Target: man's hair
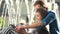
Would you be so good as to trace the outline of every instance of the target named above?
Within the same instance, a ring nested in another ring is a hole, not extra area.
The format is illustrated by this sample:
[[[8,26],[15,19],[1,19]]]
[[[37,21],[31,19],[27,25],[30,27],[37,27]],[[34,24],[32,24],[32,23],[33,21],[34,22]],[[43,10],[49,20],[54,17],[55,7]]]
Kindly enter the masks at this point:
[[[40,1],[36,1],[34,4],[35,7],[37,4],[38,4],[42,6],[44,5],[44,2]]]
[[[38,8],[36,12],[40,13],[41,17],[42,15],[42,20],[47,14],[47,10],[43,9],[45,8],[40,8],[39,10]]]
[[[39,5],[47,10],[48,10],[48,8],[44,6],[44,2],[39,0],[38,2],[37,0],[34,4],[34,6],[38,5],[39,3]]]

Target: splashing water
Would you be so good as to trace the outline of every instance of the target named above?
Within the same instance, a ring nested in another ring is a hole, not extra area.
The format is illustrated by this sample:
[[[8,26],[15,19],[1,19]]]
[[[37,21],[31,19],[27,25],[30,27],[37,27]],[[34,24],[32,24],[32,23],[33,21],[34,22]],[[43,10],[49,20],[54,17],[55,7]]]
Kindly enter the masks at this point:
[[[20,23],[21,19],[22,10],[21,10],[23,2],[23,0],[19,1],[21,0],[4,0],[5,2],[3,7],[2,16],[8,24],[6,25],[12,24],[16,25],[16,24]],[[24,2],[26,6],[27,12],[26,10],[29,21],[29,25],[32,24],[32,23],[35,13],[33,5],[36,0],[32,0],[30,5],[29,6],[29,1],[28,0],[24,0],[26,1]],[[2,0],[0,2],[1,5]],[[8,15],[9,16],[6,15],[7,13]],[[48,0],[46,0],[46,1],[47,1]],[[55,10],[54,9],[54,11],[55,11]],[[59,12],[58,11],[58,13],[59,13]],[[57,13],[56,12],[56,14],[57,14]],[[4,16],[4,14],[5,14],[5,15]],[[58,18],[58,17],[57,16],[57,18]]]
[[[11,24],[17,25],[15,24],[19,23],[20,18],[21,14],[21,7],[20,9],[21,5],[20,7],[19,2],[21,1],[17,0],[14,2],[14,0],[5,0],[5,2],[3,7],[2,18],[5,11],[4,19],[7,21],[8,25]],[[8,20],[6,20],[7,18],[6,14],[8,11]],[[16,9],[15,7],[16,5]],[[15,3],[15,4],[14,5],[14,3]]]

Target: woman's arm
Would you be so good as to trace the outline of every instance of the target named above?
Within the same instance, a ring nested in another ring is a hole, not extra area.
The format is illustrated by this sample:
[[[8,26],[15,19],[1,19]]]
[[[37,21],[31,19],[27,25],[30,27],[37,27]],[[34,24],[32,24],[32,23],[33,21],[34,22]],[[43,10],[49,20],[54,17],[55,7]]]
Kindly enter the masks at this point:
[[[32,25],[24,26],[16,26],[16,28],[15,28],[17,32],[21,32],[23,29],[30,28],[34,28],[38,26],[42,26],[42,24],[39,20],[39,22],[31,24]],[[24,33],[26,33],[25,30]],[[27,32],[27,34],[28,34],[28,33]]]
[[[25,28],[34,28],[38,26],[42,26],[43,25],[41,21],[40,21],[36,23],[32,23],[31,25],[25,26]]]

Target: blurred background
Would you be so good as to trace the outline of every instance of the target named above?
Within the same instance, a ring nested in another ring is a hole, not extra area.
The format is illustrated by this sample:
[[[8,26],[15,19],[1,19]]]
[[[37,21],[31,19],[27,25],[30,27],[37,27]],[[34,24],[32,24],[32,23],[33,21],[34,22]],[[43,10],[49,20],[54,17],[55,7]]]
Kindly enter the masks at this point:
[[[0,0],[0,29],[5,28],[3,27],[10,25],[8,24],[12,24],[16,25],[20,23],[28,24],[32,24],[33,21],[34,23],[35,18],[34,20],[35,11],[33,5],[35,1],[38,1],[36,0]],[[48,8],[48,10],[53,10],[54,13],[55,11],[58,21],[59,22],[60,22],[59,20],[60,18],[60,0],[41,0],[44,1],[44,2]],[[58,24],[59,24],[60,23],[58,23]],[[60,26],[59,25],[59,27],[60,27]]]

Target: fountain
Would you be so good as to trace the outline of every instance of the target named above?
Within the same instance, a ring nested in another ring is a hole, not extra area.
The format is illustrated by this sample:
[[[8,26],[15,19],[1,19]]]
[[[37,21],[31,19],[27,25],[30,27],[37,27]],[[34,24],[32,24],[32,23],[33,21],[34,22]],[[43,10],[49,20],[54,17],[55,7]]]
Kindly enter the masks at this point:
[[[32,22],[34,22],[33,18],[34,18],[34,15],[35,15],[35,11],[34,11],[34,8],[33,5],[36,0],[31,0],[31,1],[28,0],[0,0],[0,5],[2,1],[5,1],[4,5],[4,4],[2,9],[4,10],[2,11],[2,16],[1,17],[3,17],[7,24],[7,26],[9,26],[9,24],[14,24],[15,26],[20,23],[21,21],[26,21],[26,19],[24,19],[21,16],[23,11],[22,11],[22,9],[23,8],[22,5],[25,5],[24,7],[25,7],[26,10],[24,10],[25,13],[27,13],[27,17],[29,21],[28,21],[28,23],[25,23],[29,25],[32,24]],[[50,0],[50,4],[54,3],[53,4],[57,4],[55,3],[55,0],[52,3],[51,0]],[[53,10],[51,9],[51,5],[47,7],[49,8],[49,10]],[[33,29],[28,30],[31,32]],[[47,0],[45,0],[45,2],[47,4]],[[56,14],[60,12],[55,12]],[[54,11],[56,11],[54,7]],[[58,5],[55,5],[57,7]],[[22,18],[23,20],[21,20]],[[30,5],[29,2],[30,2]],[[57,17],[59,19],[58,17]],[[59,16],[59,15],[58,15]]]
[[[14,0],[4,0],[5,2],[3,8],[2,16],[6,21],[8,24],[8,25],[11,24],[17,25],[15,24],[19,23],[20,18],[21,14],[21,9],[20,11],[21,7],[20,9],[21,5],[20,7],[19,2],[21,1],[17,0],[14,2]],[[9,16],[6,15],[7,13],[8,15]],[[9,20],[6,20],[7,19]]]

